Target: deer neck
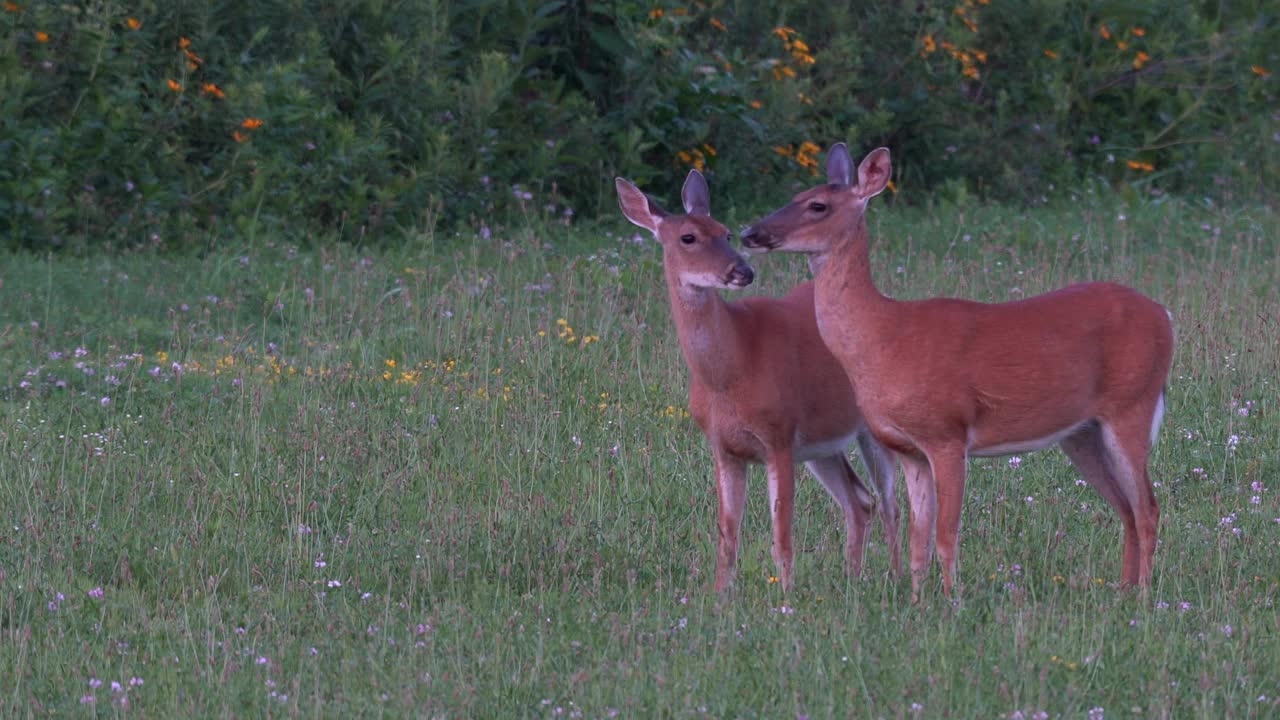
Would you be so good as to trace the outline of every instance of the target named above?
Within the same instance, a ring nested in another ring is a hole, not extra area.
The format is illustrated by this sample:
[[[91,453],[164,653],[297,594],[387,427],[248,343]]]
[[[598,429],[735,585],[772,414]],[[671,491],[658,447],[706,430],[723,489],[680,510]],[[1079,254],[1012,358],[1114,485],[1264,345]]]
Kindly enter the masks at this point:
[[[741,339],[735,326],[729,306],[715,289],[683,284],[675,272],[668,270],[667,281],[671,310],[684,357],[694,379],[712,390],[725,390],[739,373]]]
[[[848,232],[838,239],[827,252],[811,256],[810,264],[815,274],[816,314],[819,327],[824,339],[833,349],[839,346],[854,348],[874,347],[875,336],[893,308],[893,301],[881,294],[874,284],[870,268],[867,225],[864,217],[859,217]],[[866,352],[855,352],[856,357],[863,357]],[[836,328],[839,328],[839,337],[835,337]]]

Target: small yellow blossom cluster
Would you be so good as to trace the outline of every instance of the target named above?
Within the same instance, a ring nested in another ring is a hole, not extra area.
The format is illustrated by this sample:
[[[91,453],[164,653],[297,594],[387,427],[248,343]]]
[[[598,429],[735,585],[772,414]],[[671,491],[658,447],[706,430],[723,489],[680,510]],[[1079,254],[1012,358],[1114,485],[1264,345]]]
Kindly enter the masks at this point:
[[[594,342],[599,342],[601,338],[597,335],[587,334],[581,336],[577,335],[573,327],[563,318],[559,318],[556,323],[557,327],[557,337],[569,345],[577,344],[581,339],[581,346],[584,347]],[[537,330],[537,337],[545,337],[548,333],[544,330]]]
[[[977,23],[976,12],[977,9],[974,0],[965,0],[963,4],[959,5],[954,9],[953,14],[958,17],[971,33],[977,34],[979,28]],[[991,0],[977,0],[977,4],[984,5],[988,5]]]
[[[658,411],[658,416],[670,419],[680,419],[689,418],[690,416],[689,412],[683,408],[679,408],[673,405],[668,405]]]
[[[790,55],[785,61],[773,61],[772,73],[775,80],[797,77],[797,68],[803,69],[805,66],[814,65],[816,61],[811,49],[794,28],[782,26],[773,29],[771,33],[782,41],[784,50]]]
[[[178,38],[178,48],[184,57],[188,72],[195,73],[202,70],[205,64],[204,59],[196,53],[189,38],[183,36]],[[247,142],[250,138],[249,131],[257,130],[265,124],[261,118],[249,117],[243,120],[231,132],[232,139],[238,143]],[[214,82],[200,82],[199,87],[200,94],[220,100],[226,99],[226,92]],[[173,93],[183,93],[186,89],[185,85],[178,80],[170,78],[165,81],[168,88]],[[126,20],[127,26],[133,31],[141,27],[141,21],[131,17]]]
[[[1139,42],[1134,38],[1144,38],[1147,31],[1141,27],[1132,27],[1127,32],[1113,31],[1106,23],[1099,24],[1099,36],[1104,40],[1113,42],[1118,50],[1123,51],[1128,50],[1130,45]],[[1150,60],[1150,55],[1146,52],[1135,48],[1135,54],[1131,64],[1135,70],[1143,68]]]
[[[676,155],[680,162],[701,172],[705,170],[708,157],[715,157],[717,153],[716,149],[711,145],[704,142],[701,146],[679,151]]]
[[[499,367],[493,369],[490,374],[494,380],[489,380],[481,373],[457,369],[458,361],[454,359],[436,361],[428,360],[406,367],[394,358],[388,358],[383,361],[383,369],[378,376],[382,381],[398,385],[417,387],[425,383],[434,386],[445,392],[453,392],[466,397],[472,397],[484,400],[499,398],[505,402],[511,401],[514,395],[516,382],[512,381],[502,382],[503,369]]]
[[[783,146],[779,145],[773,148],[776,154],[792,159],[801,166],[809,170],[811,174],[815,176],[819,175],[819,165],[818,158],[821,148],[813,142],[805,141],[797,148],[791,145]]]
[[[667,16],[667,11],[661,7],[656,7],[649,11],[648,16],[649,20],[660,20]],[[727,32],[727,27],[724,22],[715,17],[709,17],[708,24],[713,28],[722,32]],[[671,10],[671,16],[676,17],[686,17],[691,15],[690,9],[686,7],[676,7]],[[704,3],[695,1],[694,6],[699,11],[705,11],[709,7]]]
[[[1051,662],[1062,666],[1071,671],[1078,669],[1079,665],[1073,661],[1068,661],[1054,654],[1051,658]]]
[[[241,122],[238,129],[232,131],[232,135],[234,140],[239,143],[245,143],[249,138],[249,134],[241,132],[241,129],[249,131],[257,130],[264,125],[264,121],[258,118],[250,117]]]
[[[921,40],[920,58],[927,58],[941,49],[959,63],[964,77],[975,80],[982,77],[978,65],[987,63],[988,55],[984,50],[972,47],[963,47],[949,40],[938,41],[933,34],[925,34]],[[952,15],[967,28],[971,34],[976,35],[979,30],[978,19],[979,5],[987,6],[991,0],[966,0],[955,8]]]
[[[936,51],[940,47],[961,65],[963,77],[977,80],[981,75],[977,64],[985,64],[989,58],[986,52],[977,48],[963,49],[949,41],[936,42],[932,35],[925,35],[922,41],[921,58],[927,57]]]

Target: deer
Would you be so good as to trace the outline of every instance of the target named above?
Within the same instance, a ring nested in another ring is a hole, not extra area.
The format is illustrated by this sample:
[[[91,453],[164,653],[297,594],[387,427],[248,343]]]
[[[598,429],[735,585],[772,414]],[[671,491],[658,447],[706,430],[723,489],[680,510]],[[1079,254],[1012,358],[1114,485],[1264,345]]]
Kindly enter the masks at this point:
[[[1085,479],[1118,514],[1123,527],[1122,586],[1150,587],[1159,515],[1147,467],[1165,409],[1165,390],[1174,348],[1173,316],[1161,305],[1131,288],[1110,282],[1081,283],[1018,301],[989,304],[954,298],[898,300],[882,295],[873,281],[868,249],[867,203],[886,188],[892,168],[887,148],[873,149],[857,167],[856,184],[848,148],[839,142],[828,151],[825,183],[800,192],[787,204],[742,231],[742,243],[751,252],[781,251],[807,254],[815,271],[815,314],[821,338],[845,369],[871,433],[903,465],[910,510],[908,529],[913,602],[917,602],[932,558],[935,529],[944,593],[950,599],[956,578],[959,534],[968,458],[1029,452],[1057,444]]]
[[[713,460],[718,507],[718,545],[715,588],[721,594],[733,585],[749,464],[765,464],[773,540],[771,553],[782,588],[789,591],[793,584],[792,528],[796,463],[803,463],[840,507],[846,529],[845,569],[852,578],[861,574],[875,498],[855,472],[845,451],[855,441],[880,494],[879,509],[894,575],[901,574],[898,509],[894,494],[895,468],[891,455],[867,430],[844,370],[822,343],[815,320],[813,283],[803,283],[781,298],[755,296],[728,303],[718,291],[744,288],[754,280],[754,270],[730,243],[730,231],[710,216],[709,187],[697,169],[689,172],[680,195],[686,215],[669,214],[628,180],[617,178],[615,183],[622,212],[630,222],[652,233],[662,248],[663,268],[671,314],[689,375],[688,409],[708,442]]]

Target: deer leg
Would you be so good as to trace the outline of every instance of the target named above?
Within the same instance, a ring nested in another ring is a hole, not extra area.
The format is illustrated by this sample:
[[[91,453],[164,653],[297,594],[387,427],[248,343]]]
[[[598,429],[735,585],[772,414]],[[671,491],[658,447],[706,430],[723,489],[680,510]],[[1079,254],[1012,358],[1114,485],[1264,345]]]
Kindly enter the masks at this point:
[[[904,470],[909,502],[909,550],[912,585],[912,603],[918,603],[922,584],[926,576],[932,556],[933,531],[937,509],[937,500],[933,478],[927,461],[922,457],[899,453],[898,458]]]
[[[805,465],[824,487],[840,507],[844,517],[846,532],[845,562],[847,574],[857,578],[861,573],[867,538],[869,534],[871,513],[874,506],[874,498],[855,472],[844,455],[840,454],[809,461]]]
[[[928,456],[933,476],[937,502],[937,544],[945,595],[951,596],[958,568],[958,548],[966,473],[966,454],[963,447],[932,449]]]
[[[857,434],[857,439],[863,460],[880,495],[879,512],[884,528],[885,540],[890,556],[890,561],[893,577],[901,577],[902,570],[900,552],[899,518],[900,512],[895,493],[896,467],[893,454],[876,440],[869,432],[864,431]]]
[[[1130,584],[1136,583],[1139,567],[1139,546],[1137,539],[1134,513],[1127,496],[1115,477],[1109,452],[1104,442],[1101,426],[1091,423],[1060,441],[1060,446],[1088,483],[1110,504],[1120,517],[1123,527],[1123,539],[1124,547],[1122,571],[1123,583]]]
[[[791,448],[774,451],[767,464],[768,493],[773,532],[772,554],[783,589],[790,590],[792,586],[793,573],[792,523],[794,511],[794,466]]]
[[[741,520],[745,509],[747,470],[745,463],[722,452],[716,452],[714,457],[719,508],[718,520],[719,534],[715,589],[718,593],[727,590],[732,584],[734,578]]]

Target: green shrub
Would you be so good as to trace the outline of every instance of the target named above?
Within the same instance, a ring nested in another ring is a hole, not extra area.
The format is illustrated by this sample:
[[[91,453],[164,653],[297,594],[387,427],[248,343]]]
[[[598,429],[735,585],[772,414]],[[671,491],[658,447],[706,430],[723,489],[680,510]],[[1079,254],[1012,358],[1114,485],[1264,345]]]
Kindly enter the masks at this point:
[[[978,196],[1038,203],[1084,181],[1140,193],[1199,192],[1221,197],[1260,196],[1279,169],[1274,112],[1277,24],[1262,1],[1218,6],[1172,2],[1028,2],[965,0],[864,6],[784,0],[778,3],[529,2],[518,0],[175,2],[142,6],[11,1],[0,15],[0,237],[6,247],[205,246],[248,238],[265,229],[302,239],[315,232],[358,242],[401,236],[405,227],[499,223],[534,213],[563,220],[614,210],[611,179],[619,173],[664,193],[692,166],[707,169],[724,203],[770,205],[818,173],[821,150],[837,139],[865,148],[884,143],[895,150],[896,187],[907,201]]]

